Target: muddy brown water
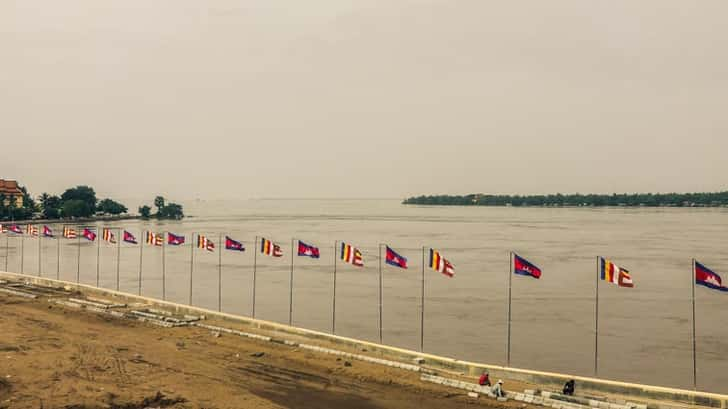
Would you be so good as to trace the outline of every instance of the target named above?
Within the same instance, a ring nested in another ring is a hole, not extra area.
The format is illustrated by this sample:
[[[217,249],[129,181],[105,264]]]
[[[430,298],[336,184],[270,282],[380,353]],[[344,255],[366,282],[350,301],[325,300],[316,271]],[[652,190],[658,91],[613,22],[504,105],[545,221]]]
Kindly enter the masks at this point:
[[[599,377],[685,388],[692,388],[692,348],[691,259],[695,257],[728,279],[728,209],[527,208],[433,207],[401,206],[397,200],[253,200],[184,203],[187,214],[194,216],[179,222],[127,221],[111,227],[124,227],[143,241],[142,230],[168,231],[187,236],[186,246],[164,248],[165,298],[177,302],[188,303],[192,232],[205,234],[218,245],[221,232],[247,244],[247,252],[222,252],[222,310],[232,313],[251,316],[255,235],[280,243],[285,256],[276,259],[257,253],[256,284],[256,318],[288,323],[292,236],[321,248],[320,260],[298,257],[294,260],[293,325],[323,331],[332,331],[334,241],[345,241],[363,250],[364,269],[337,262],[336,334],[379,342],[378,271],[379,244],[388,244],[409,260],[408,271],[383,265],[383,340],[386,344],[417,350],[420,345],[420,320],[422,247],[438,249],[456,268],[455,278],[425,269],[425,352],[491,364],[505,364],[506,352],[509,251],[516,251],[543,269],[542,280],[513,276],[511,366],[594,376],[596,256],[606,256],[631,271],[636,287],[629,289],[599,283]],[[83,283],[95,285],[98,259],[100,286],[116,288],[117,247],[81,241],[80,264],[77,241],[61,240],[59,269],[57,241],[0,236],[0,267],[4,267],[6,241],[9,271],[21,271],[27,273],[59,278]],[[728,294],[700,288],[696,289],[698,387],[703,390],[728,393]],[[218,308],[218,253],[194,249],[193,305],[214,309]],[[142,294],[162,298],[162,248],[143,247]],[[140,246],[122,245],[119,280],[121,291],[138,292]]]

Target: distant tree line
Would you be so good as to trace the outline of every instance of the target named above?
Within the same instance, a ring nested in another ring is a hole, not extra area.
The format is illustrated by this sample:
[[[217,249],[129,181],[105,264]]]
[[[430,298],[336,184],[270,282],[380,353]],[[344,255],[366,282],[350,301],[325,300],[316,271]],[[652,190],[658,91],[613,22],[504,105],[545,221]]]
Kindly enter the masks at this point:
[[[440,195],[412,197],[404,200],[402,204],[429,205],[487,206],[570,206],[603,207],[607,206],[638,207],[715,207],[728,206],[728,191],[713,193],[664,193],[654,194],[650,193],[642,194],[568,194],[532,195],[488,195],[484,194],[456,195]]]
[[[154,200],[154,205],[157,209],[157,211],[154,215],[150,214],[152,210],[150,206],[146,205],[141,206],[138,210],[141,217],[145,219],[152,217],[159,219],[166,219],[179,220],[184,218],[183,206],[171,202],[167,203],[165,198],[161,196],[157,196]]]
[[[127,213],[127,207],[120,203],[108,198],[99,201],[93,188],[86,186],[78,186],[65,190],[60,196],[44,193],[39,196],[37,201],[32,198],[25,187],[19,187],[23,193],[22,206],[18,207],[16,201],[12,198],[6,206],[4,195],[0,194],[0,220],[16,220],[36,218],[53,219],[65,219],[90,217],[98,213],[109,215],[118,215]]]

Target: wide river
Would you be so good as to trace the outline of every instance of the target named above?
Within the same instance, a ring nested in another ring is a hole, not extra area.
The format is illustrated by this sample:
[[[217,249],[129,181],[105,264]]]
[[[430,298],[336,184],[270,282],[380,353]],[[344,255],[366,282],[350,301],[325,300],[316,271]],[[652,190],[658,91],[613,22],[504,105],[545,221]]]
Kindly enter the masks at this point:
[[[685,388],[693,388],[691,258],[700,260],[728,280],[728,209],[514,208],[402,206],[398,200],[253,200],[184,203],[188,218],[180,222],[128,221],[110,226],[126,228],[142,240],[142,230],[167,231],[187,237],[186,247],[165,247],[166,299],[187,304],[190,279],[190,233],[203,233],[217,243],[221,232],[245,243],[249,250],[243,253],[227,251],[222,254],[222,310],[229,313],[252,315],[254,237],[262,236],[281,244],[285,256],[279,259],[257,254],[256,317],[288,324],[291,241],[294,237],[321,248],[320,260],[298,257],[294,259],[293,325],[323,331],[332,331],[334,241],[345,241],[363,250],[364,268],[337,263],[336,334],[379,342],[379,244],[387,244],[409,259],[409,270],[383,267],[383,343],[415,350],[420,348],[420,322],[422,247],[435,248],[455,266],[456,277],[450,278],[429,269],[425,271],[425,307],[424,348],[426,352],[490,364],[506,363],[509,252],[514,250],[543,269],[542,279],[513,276],[511,366],[594,376],[596,256],[603,256],[630,270],[636,286],[632,289],[599,282],[599,377]],[[698,287],[696,291],[697,369],[699,389],[728,394],[728,294]],[[76,240],[62,240],[59,269],[56,240],[42,240],[42,258],[38,263],[38,239],[9,237],[8,271],[21,271],[21,244],[23,248],[22,271],[47,276],[76,281],[78,257]],[[98,250],[101,286],[116,288],[117,247],[83,241],[80,254],[80,281],[95,285]],[[218,309],[218,253],[194,249],[193,305]],[[147,296],[162,298],[162,248],[143,246],[142,293]],[[138,292],[140,246],[121,246],[120,281],[121,291]],[[0,252],[4,257],[5,238],[0,238]]]

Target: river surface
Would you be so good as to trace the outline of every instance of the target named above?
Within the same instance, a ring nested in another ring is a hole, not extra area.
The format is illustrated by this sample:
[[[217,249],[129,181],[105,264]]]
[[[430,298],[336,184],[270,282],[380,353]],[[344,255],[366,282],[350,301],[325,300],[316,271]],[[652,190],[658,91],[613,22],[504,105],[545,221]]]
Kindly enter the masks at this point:
[[[543,269],[542,280],[514,275],[512,282],[511,367],[594,376],[596,256],[604,256],[631,271],[636,288],[622,288],[606,283],[599,283],[599,377],[692,389],[693,375],[692,334],[691,261],[693,256],[728,279],[728,209],[524,208],[450,207],[402,206],[398,200],[251,200],[184,203],[188,218],[180,222],[126,221],[110,226],[127,228],[142,242],[144,230],[167,231],[186,236],[187,246],[162,248],[143,246],[142,295],[162,298],[164,261],[166,299],[182,303],[189,302],[191,232],[206,234],[217,246],[220,233],[244,242],[249,250],[243,253],[225,251],[222,255],[221,310],[247,316],[252,315],[254,247],[255,236],[268,238],[282,245],[284,257],[274,258],[257,254],[255,316],[264,319],[288,324],[292,237],[320,247],[321,259],[294,257],[293,325],[328,332],[332,330],[334,241],[344,241],[362,249],[365,265],[363,269],[337,262],[336,287],[336,334],[379,342],[379,244],[387,244],[409,259],[409,270],[383,266],[383,341],[387,344],[416,350],[420,349],[422,247],[435,248],[456,267],[453,279],[426,268],[424,350],[430,353],[490,364],[506,364],[509,251],[514,250]],[[76,240],[61,240],[59,269],[57,240],[40,240],[42,256],[38,263],[39,239],[8,237],[8,270],[59,278],[75,282],[78,270],[81,282],[95,285],[98,253],[100,286],[116,288],[117,246],[81,241],[80,268]],[[728,394],[728,294],[697,287],[696,293],[698,389]],[[218,253],[194,249],[193,305],[218,309]],[[120,290],[134,293],[138,291],[140,247],[124,244],[120,250]],[[3,257],[6,238],[0,238]]]

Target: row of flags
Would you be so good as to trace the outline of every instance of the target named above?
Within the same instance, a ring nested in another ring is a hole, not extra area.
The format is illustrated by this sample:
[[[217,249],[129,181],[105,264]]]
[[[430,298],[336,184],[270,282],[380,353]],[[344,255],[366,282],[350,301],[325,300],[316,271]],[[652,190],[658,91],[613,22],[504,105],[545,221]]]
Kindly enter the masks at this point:
[[[603,281],[627,288],[634,288],[634,283],[629,271],[607,259],[598,257],[599,278]],[[728,286],[724,286],[719,275],[701,263],[695,261],[694,268],[695,283],[711,289],[728,292]],[[542,278],[542,270],[537,266],[518,254],[512,253],[512,273],[537,279]],[[165,241],[164,233],[144,232],[146,245],[162,246],[165,242],[169,245],[178,246],[186,244],[185,236],[167,232]],[[449,277],[455,276],[454,266],[437,251],[430,248],[428,267]],[[362,251],[348,243],[342,242],[339,257],[343,262],[359,267],[364,267],[364,259]],[[394,267],[408,270],[408,259],[386,245],[385,263]],[[284,256],[280,245],[266,238],[260,238],[260,253],[276,258]],[[316,259],[320,258],[320,251],[318,247],[299,241],[297,255]],[[36,225],[26,225],[25,233],[32,236],[55,237],[52,228],[44,224],[41,231]],[[245,252],[245,244],[225,235],[225,250]],[[213,252],[216,244],[206,236],[198,234],[196,247]],[[23,234],[23,229],[15,224],[8,226],[0,224],[0,233],[8,233]],[[102,240],[114,244],[118,243],[112,229],[102,228]],[[90,228],[84,228],[79,235],[89,241],[95,241],[97,237],[96,232]],[[62,236],[68,239],[79,238],[78,232],[72,227],[64,226]],[[130,232],[122,230],[122,241],[134,245],[138,244],[136,237]]]

